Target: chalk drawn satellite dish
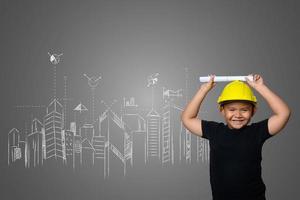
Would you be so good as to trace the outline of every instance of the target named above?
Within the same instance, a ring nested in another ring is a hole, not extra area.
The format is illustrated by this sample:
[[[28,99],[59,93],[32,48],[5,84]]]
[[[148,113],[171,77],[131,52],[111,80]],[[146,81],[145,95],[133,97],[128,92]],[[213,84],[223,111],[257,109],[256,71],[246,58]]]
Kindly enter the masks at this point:
[[[93,89],[97,87],[99,84],[99,82],[102,77],[100,75],[97,79],[95,76],[90,77],[86,75],[88,74],[83,74],[88,80],[88,82],[89,86]]]
[[[57,65],[60,61],[60,56],[64,55],[62,54],[50,54],[48,51],[48,54],[50,58],[49,59],[52,64]]]
[[[158,80],[158,77],[159,73],[155,73],[155,74],[148,76],[147,80],[148,82],[147,87],[152,86],[150,85],[155,86],[153,85],[157,84]]]

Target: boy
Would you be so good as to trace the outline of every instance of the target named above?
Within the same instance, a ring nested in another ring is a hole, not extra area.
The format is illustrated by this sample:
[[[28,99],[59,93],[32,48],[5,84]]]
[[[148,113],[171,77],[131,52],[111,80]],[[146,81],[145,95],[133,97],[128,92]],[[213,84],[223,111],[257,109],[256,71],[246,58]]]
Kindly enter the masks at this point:
[[[201,85],[201,87],[182,113],[181,119],[186,128],[192,133],[209,140],[210,146],[210,180],[212,191],[213,200],[265,200],[265,187],[261,175],[261,153],[263,144],[267,139],[276,134],[285,127],[290,115],[290,110],[285,102],[264,84],[263,79],[260,75],[254,74],[252,82],[247,78],[247,83],[259,93],[266,101],[273,112],[269,118],[259,122],[248,125],[252,117],[256,111],[256,105],[257,101],[250,88],[246,83],[239,81],[234,81],[225,86],[218,100],[220,111],[224,118],[226,124],[203,120],[197,117],[202,102],[207,94],[216,84],[214,81],[214,75],[210,75],[210,81]]]

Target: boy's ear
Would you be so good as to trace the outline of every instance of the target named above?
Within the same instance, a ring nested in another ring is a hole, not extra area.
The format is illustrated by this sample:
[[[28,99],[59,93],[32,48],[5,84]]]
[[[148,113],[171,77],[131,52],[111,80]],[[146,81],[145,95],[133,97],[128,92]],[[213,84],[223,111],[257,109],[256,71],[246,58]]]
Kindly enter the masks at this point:
[[[257,109],[254,105],[253,108],[252,116],[254,116],[255,112],[256,114]]]
[[[219,106],[219,110],[222,115],[225,116],[224,106]]]

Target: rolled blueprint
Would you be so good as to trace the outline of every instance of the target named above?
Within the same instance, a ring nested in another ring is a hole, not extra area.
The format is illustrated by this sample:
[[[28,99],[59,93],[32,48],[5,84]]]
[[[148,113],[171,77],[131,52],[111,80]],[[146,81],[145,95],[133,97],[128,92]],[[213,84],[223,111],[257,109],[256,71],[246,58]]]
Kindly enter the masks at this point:
[[[246,77],[247,78],[251,81],[253,81],[253,76],[251,75],[247,75],[249,76],[215,76],[214,78],[214,82],[227,82],[236,80],[245,81],[246,81]],[[200,82],[209,82],[210,78],[210,76],[207,76],[203,77],[199,77]]]

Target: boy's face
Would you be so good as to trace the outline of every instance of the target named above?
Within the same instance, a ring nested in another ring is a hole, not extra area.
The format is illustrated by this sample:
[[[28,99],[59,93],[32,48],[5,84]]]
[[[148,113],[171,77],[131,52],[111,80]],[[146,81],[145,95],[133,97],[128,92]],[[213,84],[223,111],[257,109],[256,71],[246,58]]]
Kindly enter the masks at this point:
[[[243,127],[249,123],[255,111],[255,110],[254,106],[249,103],[241,102],[238,101],[234,102],[228,103],[223,106],[222,106],[220,110],[227,124],[230,129],[239,129]]]

